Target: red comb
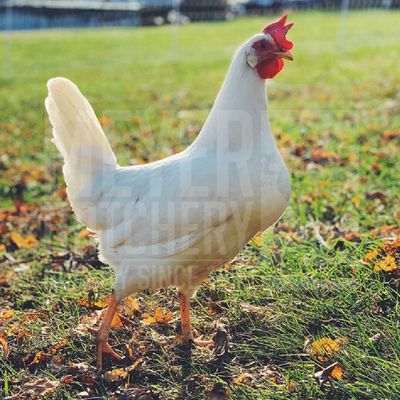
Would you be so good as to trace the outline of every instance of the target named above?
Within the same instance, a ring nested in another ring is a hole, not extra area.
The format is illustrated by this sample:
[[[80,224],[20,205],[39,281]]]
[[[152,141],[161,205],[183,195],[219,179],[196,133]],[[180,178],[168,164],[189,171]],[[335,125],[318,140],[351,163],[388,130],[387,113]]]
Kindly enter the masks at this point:
[[[272,23],[267,26],[261,31],[266,34],[270,34],[275,41],[278,46],[285,50],[289,50],[293,47],[293,43],[291,41],[287,40],[285,36],[290,29],[293,25],[293,23],[289,23],[286,27],[285,24],[287,19],[287,15],[283,15],[279,20]]]

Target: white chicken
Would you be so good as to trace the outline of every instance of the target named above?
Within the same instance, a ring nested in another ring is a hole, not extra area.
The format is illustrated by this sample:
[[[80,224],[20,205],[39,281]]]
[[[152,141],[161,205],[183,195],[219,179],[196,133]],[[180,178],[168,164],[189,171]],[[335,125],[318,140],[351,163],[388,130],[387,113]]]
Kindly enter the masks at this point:
[[[129,294],[145,289],[154,289],[173,286],[179,290],[182,338],[186,341],[193,340],[189,312],[189,302],[196,289],[212,270],[233,258],[258,231],[264,230],[277,221],[286,209],[291,194],[288,172],[275,143],[268,119],[265,91],[265,79],[274,77],[283,67],[283,59],[293,59],[290,50],[293,44],[285,38],[292,24],[285,25],[285,16],[278,21],[267,26],[238,49],[212,109],[199,135],[185,151],[155,162],[127,167],[120,167],[91,106],[72,82],[64,78],[53,78],[48,83],[49,92],[45,105],[53,128],[54,142],[64,159],[63,171],[69,200],[78,220],[97,234],[101,260],[111,265],[115,271],[115,285],[109,306],[97,334],[97,367],[102,369],[102,353],[108,353],[117,358],[122,359],[108,344],[110,326],[119,302]],[[193,341],[201,345],[209,342]]]

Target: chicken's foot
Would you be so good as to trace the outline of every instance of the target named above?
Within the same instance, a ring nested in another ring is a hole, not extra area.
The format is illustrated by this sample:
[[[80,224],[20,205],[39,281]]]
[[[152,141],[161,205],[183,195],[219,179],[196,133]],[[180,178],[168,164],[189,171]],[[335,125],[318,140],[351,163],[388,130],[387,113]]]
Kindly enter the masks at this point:
[[[102,369],[103,353],[109,354],[114,358],[120,361],[124,358],[116,353],[108,343],[109,333],[111,326],[113,318],[117,310],[118,304],[114,292],[113,292],[111,296],[110,302],[106,311],[102,322],[99,329],[89,328],[90,332],[96,335],[97,349],[97,369],[99,373]]]
[[[204,347],[214,345],[213,340],[207,340],[200,337],[196,339],[193,338],[190,317],[190,299],[183,293],[179,292],[180,311],[181,325],[181,334],[183,342],[191,342],[198,346]]]

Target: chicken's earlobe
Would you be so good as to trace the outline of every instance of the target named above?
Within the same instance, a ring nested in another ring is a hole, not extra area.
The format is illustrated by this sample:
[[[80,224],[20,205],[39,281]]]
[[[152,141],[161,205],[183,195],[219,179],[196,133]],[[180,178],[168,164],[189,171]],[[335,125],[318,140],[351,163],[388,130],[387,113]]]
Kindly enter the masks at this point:
[[[246,61],[248,65],[252,68],[255,68],[257,64],[257,59],[256,55],[250,52],[247,52],[246,55]]]

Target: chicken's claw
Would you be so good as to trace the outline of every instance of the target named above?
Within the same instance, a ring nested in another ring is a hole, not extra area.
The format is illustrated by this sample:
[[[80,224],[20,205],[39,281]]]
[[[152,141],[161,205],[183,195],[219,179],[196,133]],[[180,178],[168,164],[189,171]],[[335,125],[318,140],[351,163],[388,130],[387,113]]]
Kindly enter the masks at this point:
[[[118,361],[122,361],[124,358],[114,351],[110,345],[107,340],[107,338],[103,338],[100,329],[90,327],[89,326],[88,331],[96,336],[97,348],[97,370],[99,373],[102,369],[103,353],[109,354],[112,357]]]
[[[196,346],[203,347],[208,347],[213,348],[215,345],[214,340],[210,339],[203,339],[202,337],[198,337],[200,338],[194,339],[192,341]]]

